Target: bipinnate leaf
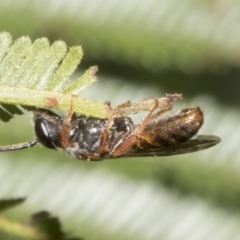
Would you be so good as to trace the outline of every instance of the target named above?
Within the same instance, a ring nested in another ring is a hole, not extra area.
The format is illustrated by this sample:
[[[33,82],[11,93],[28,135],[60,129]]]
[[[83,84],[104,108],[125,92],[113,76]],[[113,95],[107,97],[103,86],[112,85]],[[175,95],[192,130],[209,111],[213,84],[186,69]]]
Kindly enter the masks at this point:
[[[33,44],[28,37],[21,37],[14,42],[9,33],[3,32],[0,35],[0,102],[1,106],[0,111],[0,119],[4,121],[8,121],[12,118],[14,114],[22,114],[21,106],[27,109],[38,107],[55,108],[68,111],[72,102],[73,104],[73,110],[77,113],[103,118],[108,117],[108,108],[103,104],[75,96],[85,88],[91,84],[97,79],[95,74],[97,70],[96,66],[90,68],[81,76],[76,79],[71,78],[81,61],[83,54],[81,46],[73,46],[68,49],[66,45],[63,41],[56,41],[51,46],[47,38],[36,39]]]

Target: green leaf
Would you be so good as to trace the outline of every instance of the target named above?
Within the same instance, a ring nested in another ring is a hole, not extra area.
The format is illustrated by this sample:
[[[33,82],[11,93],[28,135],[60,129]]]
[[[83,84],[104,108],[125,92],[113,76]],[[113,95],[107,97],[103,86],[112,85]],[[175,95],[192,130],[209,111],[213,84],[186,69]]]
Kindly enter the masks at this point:
[[[0,200],[0,212],[6,210],[19,204],[24,202],[25,200],[25,198],[17,198],[15,199],[4,199]]]
[[[40,211],[42,212],[35,213],[32,217],[31,222],[34,227],[38,229],[37,230],[41,232],[44,237],[45,235],[45,239],[50,240],[57,240],[55,239],[62,240],[83,240],[80,238],[70,238],[63,232],[62,227],[60,222],[57,217],[52,217],[49,212],[45,211]]]
[[[80,114],[89,115],[94,117],[105,118],[108,116],[109,108],[105,105],[94,101],[76,97],[75,95],[91,84],[97,79],[95,75],[97,67],[91,67],[81,76],[74,80],[69,80],[81,61],[83,54],[81,46],[72,46],[67,52],[67,45],[62,41],[56,41],[50,46],[48,39],[44,38],[37,39],[33,44],[28,37],[22,37],[18,39],[12,44],[12,39],[9,33],[3,32],[0,35],[0,101],[1,105],[0,114],[0,118],[4,121],[8,121],[12,118],[14,114],[22,114],[22,109],[18,106],[28,107],[52,107],[63,110],[68,111],[72,101],[73,105],[73,111]],[[9,104],[13,105],[10,108]]]
[[[82,238],[77,237],[73,238],[68,236],[62,229],[60,221],[56,217],[52,217],[47,211],[42,211],[37,213],[32,216],[30,224],[22,223],[5,219],[4,217],[0,217],[0,238],[3,239],[25,240],[26,239],[31,240],[44,240],[42,239],[49,240],[82,240]],[[0,200],[0,210],[8,208],[20,203],[26,199],[20,198],[16,199]]]

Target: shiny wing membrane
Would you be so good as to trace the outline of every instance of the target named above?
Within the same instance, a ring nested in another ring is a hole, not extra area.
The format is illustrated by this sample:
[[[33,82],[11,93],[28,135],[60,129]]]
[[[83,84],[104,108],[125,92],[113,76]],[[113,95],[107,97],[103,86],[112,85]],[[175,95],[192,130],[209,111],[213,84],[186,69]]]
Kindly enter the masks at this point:
[[[193,138],[192,138],[185,142],[177,145],[176,146],[152,149],[142,150],[135,150],[131,149],[125,154],[119,157],[122,157],[120,158],[145,157],[169,156],[173,155],[184,154],[199,151],[210,148],[211,147],[219,143],[222,140],[218,137],[213,135],[198,135]]]

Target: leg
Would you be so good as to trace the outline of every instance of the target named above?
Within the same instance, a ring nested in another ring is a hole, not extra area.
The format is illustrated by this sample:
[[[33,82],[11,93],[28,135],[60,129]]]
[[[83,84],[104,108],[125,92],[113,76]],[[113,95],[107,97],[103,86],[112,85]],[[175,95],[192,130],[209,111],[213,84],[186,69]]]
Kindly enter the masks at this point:
[[[63,124],[62,122],[61,139],[61,146],[64,150],[69,144],[69,139],[68,137],[70,129],[70,124],[72,119],[73,113],[73,97],[75,96],[72,96],[70,104],[69,112],[68,113],[64,119]]]
[[[158,107],[156,107],[160,110],[167,110],[171,109],[172,105],[172,102],[176,100],[181,99],[182,95],[180,94],[174,94],[172,95],[166,94],[166,96],[161,98],[146,98],[136,103],[132,103],[128,102],[124,104],[121,104],[124,106],[120,108],[118,113],[117,115],[122,117],[131,114],[135,114],[144,111],[150,111],[155,104],[156,99],[158,102]]]
[[[128,107],[131,103],[129,101],[125,103],[119,105],[114,109],[109,117],[107,122],[105,128],[101,137],[100,143],[100,147],[99,152],[100,152],[100,156],[105,155],[103,154],[107,152],[107,150],[109,142],[109,131],[113,123],[114,119],[121,109]]]
[[[110,157],[115,157],[119,156],[123,154],[128,150],[134,145],[141,134],[144,130],[151,119],[152,117],[153,112],[158,108],[158,104],[160,103],[156,99],[155,104],[152,108],[148,113],[144,120],[143,120],[141,124],[138,125],[138,126],[133,133],[129,135],[126,139],[122,139],[118,140],[109,154]]]
[[[154,129],[156,125],[156,124],[159,120],[159,117],[166,112],[171,110],[173,108],[171,107],[168,109],[164,109],[157,112],[153,115],[152,114],[151,121],[152,119],[151,128]]]

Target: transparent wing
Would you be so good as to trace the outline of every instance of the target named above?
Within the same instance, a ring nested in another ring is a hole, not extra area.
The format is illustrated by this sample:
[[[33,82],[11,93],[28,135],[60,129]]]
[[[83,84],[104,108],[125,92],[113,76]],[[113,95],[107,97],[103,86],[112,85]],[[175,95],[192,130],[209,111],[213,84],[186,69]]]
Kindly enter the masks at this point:
[[[154,149],[142,150],[135,150],[131,149],[125,154],[119,157],[122,157],[120,158],[143,157],[148,157],[165,156],[169,156],[173,155],[184,154],[199,151],[210,148],[211,147],[219,143],[221,140],[219,137],[211,135],[198,135],[193,138],[192,138],[185,142],[175,146],[171,147],[167,147]]]

